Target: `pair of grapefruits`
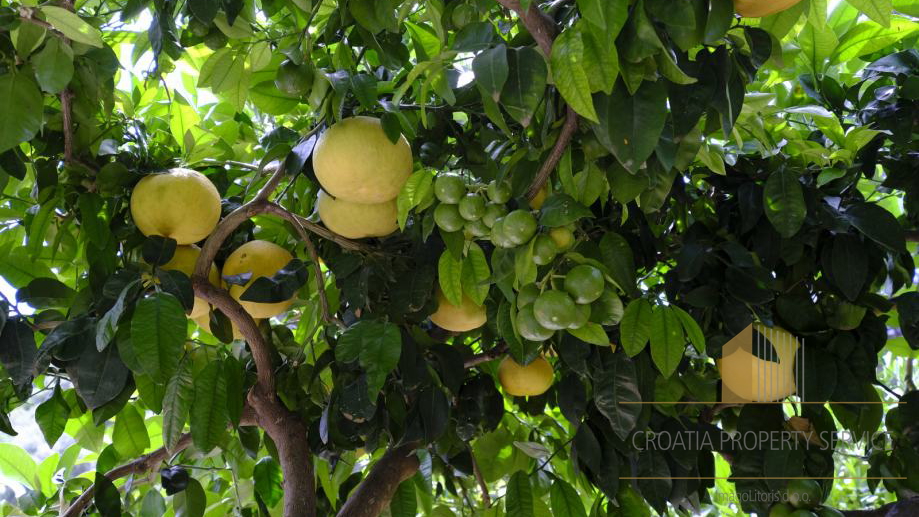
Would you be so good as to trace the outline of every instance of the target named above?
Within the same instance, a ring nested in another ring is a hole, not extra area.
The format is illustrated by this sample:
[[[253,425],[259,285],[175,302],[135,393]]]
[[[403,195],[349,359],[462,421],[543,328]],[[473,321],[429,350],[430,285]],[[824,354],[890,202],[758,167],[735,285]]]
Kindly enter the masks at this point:
[[[412,153],[408,142],[403,135],[394,143],[386,136],[379,118],[355,116],[343,120],[333,125],[320,136],[313,153],[313,168],[322,187],[318,195],[317,208],[321,221],[332,231],[347,238],[383,237],[397,230],[397,197],[412,171]]]
[[[160,236],[174,239],[177,245],[174,255],[162,268],[166,270],[178,270],[191,277],[200,251],[194,244],[206,238],[216,227],[221,211],[221,198],[216,188],[204,174],[189,169],[175,168],[164,173],[147,175],[133,189],[130,203],[131,213],[137,227],[146,236]],[[232,252],[224,264],[223,275],[230,276],[252,274],[245,285],[229,285],[230,293],[254,319],[265,318],[281,314],[289,308],[294,298],[276,303],[259,303],[239,300],[241,296],[257,277],[271,277],[294,258],[287,250],[271,242],[256,240],[244,244]],[[205,300],[196,297],[190,315],[200,325],[208,329],[209,305]],[[221,284],[221,273],[213,263],[208,276],[212,284]]]

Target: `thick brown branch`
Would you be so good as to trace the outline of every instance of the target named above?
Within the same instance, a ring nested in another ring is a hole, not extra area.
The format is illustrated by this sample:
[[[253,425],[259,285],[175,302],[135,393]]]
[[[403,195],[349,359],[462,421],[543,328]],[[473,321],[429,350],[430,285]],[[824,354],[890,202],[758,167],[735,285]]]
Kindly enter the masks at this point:
[[[497,0],[501,5],[516,13],[526,29],[532,36],[547,59],[550,55],[553,41],[557,33],[557,28],[552,18],[538,9],[535,2],[531,2],[528,9],[524,11],[519,0]],[[577,129],[578,115],[570,106],[566,106],[565,120],[560,133],[547,158],[543,163],[530,185],[526,193],[527,199],[533,199],[547,182],[550,175],[558,163]]]
[[[420,464],[413,451],[420,445],[416,442],[410,442],[388,450],[372,468],[367,476],[350,495],[347,501],[337,515],[337,517],[377,517],[389,504],[398,486],[417,472]]]
[[[218,308],[238,327],[248,343],[256,366],[257,382],[249,392],[248,401],[255,411],[257,422],[276,444],[284,479],[284,516],[289,517],[313,517],[315,513],[315,492],[312,460],[306,436],[307,428],[300,417],[286,408],[276,396],[271,347],[259,330],[254,320],[225,289],[212,285],[207,278],[207,274],[222,243],[243,222],[253,216],[268,210],[270,196],[277,187],[285,172],[283,164],[269,179],[253,199],[224,218],[207,239],[198,258],[192,280],[196,295],[204,299]]]

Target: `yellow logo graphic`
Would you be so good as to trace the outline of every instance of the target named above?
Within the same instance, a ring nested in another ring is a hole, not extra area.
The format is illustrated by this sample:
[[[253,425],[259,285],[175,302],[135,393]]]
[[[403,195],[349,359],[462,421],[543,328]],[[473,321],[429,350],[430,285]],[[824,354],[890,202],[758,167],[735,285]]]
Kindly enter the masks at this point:
[[[803,389],[803,382],[796,378],[795,357],[804,357],[797,352],[804,345],[796,337],[787,331],[778,327],[770,327],[757,323],[748,326],[724,345],[722,351],[722,359],[716,360],[722,379],[722,403],[772,402],[781,400],[795,393],[800,394],[799,388]]]

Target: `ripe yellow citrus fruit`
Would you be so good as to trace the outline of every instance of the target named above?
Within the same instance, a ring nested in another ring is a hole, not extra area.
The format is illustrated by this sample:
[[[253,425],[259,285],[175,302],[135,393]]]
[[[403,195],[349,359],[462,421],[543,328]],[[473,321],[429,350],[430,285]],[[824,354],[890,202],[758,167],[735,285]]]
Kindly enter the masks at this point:
[[[254,318],[267,318],[278,315],[286,311],[293,302],[293,298],[281,302],[271,303],[262,303],[239,300],[241,296],[259,276],[271,277],[290,262],[294,258],[287,250],[273,243],[260,240],[254,240],[244,244],[231,253],[224,264],[223,276],[233,276],[248,273],[252,275],[248,282],[244,285],[230,285],[229,290],[232,297],[239,301],[245,310]]]
[[[148,175],[139,181],[133,190],[130,202],[131,214],[139,230],[146,236],[156,235],[174,239],[180,245],[191,244],[206,238],[215,227],[219,219],[221,211],[220,195],[214,185],[202,174],[193,170],[181,168],[174,168],[165,173]]]
[[[196,262],[201,250],[197,246],[191,245],[186,245],[182,246],[177,246],[174,254],[170,261],[159,267],[164,270],[175,270],[180,271],[190,277],[193,275]],[[189,316],[194,319],[202,315],[206,316],[209,311],[209,303],[200,298],[195,297],[193,307]],[[208,278],[211,284],[220,285],[220,275],[216,266],[212,263],[209,271]]]
[[[548,188],[544,185],[537,193],[533,198],[528,201],[528,205],[529,205],[531,209],[538,210],[541,208],[545,201],[548,196]]]
[[[545,393],[552,385],[554,374],[552,367],[545,358],[539,357],[526,366],[521,365],[508,356],[503,359],[498,368],[499,381],[505,393],[514,396],[536,396]]]
[[[486,322],[486,313],[484,307],[478,305],[465,295],[463,296],[461,305],[454,305],[446,298],[438,286],[436,294],[436,299],[438,304],[438,308],[430,317],[431,321],[440,327],[446,330],[456,332],[465,332],[479,327]]]
[[[397,219],[397,205],[395,200],[369,204],[356,203],[334,198],[321,189],[317,201],[317,208],[322,222],[332,231],[346,238],[355,239],[370,237],[381,237],[391,234],[398,228]]]
[[[316,175],[324,190],[339,199],[360,203],[379,203],[396,198],[412,170],[412,153],[408,142],[403,135],[394,145],[384,133],[380,120],[372,117],[358,116],[345,119],[335,124],[323,133],[316,144],[313,156],[313,164]]]
[[[743,17],[764,17],[788,9],[802,0],[734,0],[735,11]]]

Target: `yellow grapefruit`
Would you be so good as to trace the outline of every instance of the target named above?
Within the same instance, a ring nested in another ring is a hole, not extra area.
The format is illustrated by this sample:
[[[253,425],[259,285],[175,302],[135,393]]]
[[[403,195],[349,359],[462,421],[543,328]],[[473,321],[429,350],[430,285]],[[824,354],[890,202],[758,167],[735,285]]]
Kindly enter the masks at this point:
[[[293,302],[293,298],[285,301],[273,303],[262,303],[239,300],[241,296],[257,277],[271,277],[290,262],[294,258],[287,250],[271,242],[259,240],[254,240],[244,244],[232,252],[224,264],[223,276],[233,276],[248,273],[252,275],[248,282],[244,285],[230,285],[229,290],[232,297],[238,300],[245,310],[254,318],[267,318],[278,315],[286,311]]]
[[[430,317],[431,321],[446,330],[457,332],[465,332],[479,327],[486,322],[486,315],[485,308],[476,304],[464,294],[461,305],[454,305],[447,299],[438,286],[436,296],[438,304],[438,308]]]
[[[408,142],[403,135],[394,145],[384,133],[380,120],[372,117],[358,116],[345,119],[335,124],[323,133],[316,144],[313,156],[313,164],[316,175],[324,190],[338,199],[359,203],[380,203],[396,198],[412,170],[412,153]]]
[[[379,203],[367,204],[348,201],[334,198],[321,189],[317,199],[317,208],[322,222],[332,231],[346,238],[355,239],[370,237],[382,237],[390,234],[398,228],[397,219],[397,207],[395,199]]]
[[[196,261],[201,251],[197,246],[191,245],[185,245],[183,246],[177,246],[174,254],[170,261],[160,267],[164,270],[177,270],[191,277],[194,271]],[[189,316],[193,319],[207,314],[209,310],[208,302],[198,297],[195,297],[193,307]],[[220,275],[216,266],[212,263],[208,276],[209,282],[215,285],[220,285]]]
[[[536,396],[545,393],[552,384],[554,376],[553,368],[545,358],[539,357],[526,366],[522,366],[508,355],[501,362],[498,369],[498,375],[499,381],[505,393],[514,396]]]
[[[219,219],[221,211],[221,201],[217,188],[202,174],[193,170],[181,168],[174,168],[165,173],[148,175],[139,181],[133,190],[130,202],[131,213],[135,223],[141,232],[147,236],[157,235],[174,239],[180,245],[191,244],[206,238],[215,227]]]

